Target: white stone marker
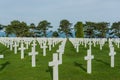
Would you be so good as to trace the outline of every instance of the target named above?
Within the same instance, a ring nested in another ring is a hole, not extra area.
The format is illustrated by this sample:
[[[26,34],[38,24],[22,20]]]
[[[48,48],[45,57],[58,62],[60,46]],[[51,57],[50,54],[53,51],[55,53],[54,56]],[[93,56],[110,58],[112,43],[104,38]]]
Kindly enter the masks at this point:
[[[114,67],[114,55],[116,55],[116,52],[114,52],[114,47],[110,47],[110,51],[109,56],[111,56],[111,67]]]
[[[85,40],[84,44],[85,42],[85,49],[87,46],[87,41]]]
[[[43,45],[42,44],[42,40],[37,41],[39,42],[39,45],[41,49]]]
[[[46,56],[46,47],[47,49],[46,43],[44,43],[42,49],[43,47],[43,56]]]
[[[24,46],[23,42],[21,42],[21,47],[18,49],[21,50],[21,59],[25,58],[24,57],[24,51],[26,48]]]
[[[117,41],[117,43],[118,49],[120,47],[120,43],[118,39]]]
[[[102,44],[100,42],[100,50],[102,50]]]
[[[4,55],[0,55],[0,58],[4,58]]]
[[[36,45],[36,40],[33,40],[33,42],[32,46],[35,50],[35,48],[37,44]]]
[[[16,40],[13,46],[14,48],[14,53],[17,54],[17,48],[18,46]]]
[[[91,51],[91,49],[92,44],[90,40],[89,42],[89,48]]]
[[[9,39],[6,43],[7,44],[7,48],[9,48],[10,44],[10,43]]]
[[[91,49],[87,50],[87,56],[84,57],[85,60],[87,60],[87,73],[89,73],[90,75],[92,68],[91,65],[92,67],[91,62],[92,64],[91,60],[95,58],[93,57],[95,56],[91,55],[91,50],[89,50]]]
[[[58,66],[59,64],[58,55],[59,54],[55,53],[53,55],[53,61],[51,62],[49,62],[49,66],[53,66],[53,80],[58,80]]]
[[[96,40],[93,40],[94,47],[96,47]]]
[[[11,40],[10,45],[10,49],[12,52],[13,48],[13,42]]]
[[[78,54],[79,50],[79,43],[74,44],[76,45],[76,51]]]
[[[24,42],[26,43],[26,48],[27,50],[29,46],[29,42],[28,41]]]
[[[64,52],[64,50],[59,48],[57,51],[59,54],[59,64],[62,64],[62,56]]]
[[[51,51],[52,42],[50,40],[48,43],[49,47],[49,51]]]
[[[39,52],[35,52],[35,48],[33,46],[32,48],[32,52],[31,52],[28,54],[32,56],[32,67],[36,67],[36,56],[38,53]]]
[[[55,44],[54,40],[53,39],[52,45],[54,48]]]

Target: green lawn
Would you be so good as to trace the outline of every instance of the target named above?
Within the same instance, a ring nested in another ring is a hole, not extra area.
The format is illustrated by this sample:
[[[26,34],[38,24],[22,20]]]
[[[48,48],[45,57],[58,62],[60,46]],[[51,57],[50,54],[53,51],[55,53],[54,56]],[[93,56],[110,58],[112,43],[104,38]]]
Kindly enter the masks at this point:
[[[92,54],[94,55],[94,59],[92,61],[92,74],[87,74],[86,69],[87,65],[87,61],[84,60],[84,56],[88,55],[87,54],[87,48],[84,48],[84,46],[80,45],[79,53],[76,53],[75,49],[73,47],[72,42],[71,44],[68,40],[66,44],[65,52],[63,55],[63,64],[61,65],[59,65],[59,80],[120,80],[120,49],[119,49],[115,46],[114,45],[116,53],[115,58],[115,67],[113,68],[110,67],[110,60],[108,44],[106,43],[101,51],[98,44],[96,47],[92,47]],[[14,53],[15,52],[11,51],[1,44],[0,45],[0,54],[4,54],[4,59],[0,59],[0,80],[52,80],[52,68],[48,66],[48,62],[52,61],[52,54],[56,52],[60,43],[53,48],[52,47],[52,51],[48,51],[47,49],[47,56],[42,56],[42,48],[41,50],[37,44],[37,51],[40,53],[36,56],[37,60],[36,58],[37,63],[35,68],[32,68],[31,65],[31,56],[28,56],[28,52],[32,51],[31,50],[31,48],[25,51],[25,57],[22,61],[20,58],[20,51],[18,51],[18,54],[14,54]]]

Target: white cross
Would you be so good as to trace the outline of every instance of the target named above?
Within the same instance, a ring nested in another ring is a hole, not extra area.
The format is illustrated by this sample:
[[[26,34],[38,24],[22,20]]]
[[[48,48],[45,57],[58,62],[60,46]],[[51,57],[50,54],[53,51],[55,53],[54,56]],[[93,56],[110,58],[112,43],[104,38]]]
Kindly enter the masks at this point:
[[[4,58],[4,55],[0,55],[0,58]]]
[[[7,48],[9,48],[10,44],[10,43],[9,39],[6,44],[7,44]]]
[[[62,56],[64,52],[64,50],[60,48],[56,51],[59,53],[59,64],[62,64]]]
[[[11,41],[10,44],[10,49],[12,52],[13,48],[13,41]]]
[[[112,47],[113,47],[112,41],[109,39],[109,48]]]
[[[45,43],[44,42],[42,49],[43,47],[43,56],[46,56],[46,49],[47,47]]]
[[[114,52],[114,47],[110,47],[110,51],[109,56],[111,56],[111,67],[114,67],[114,55],[116,55],[116,52]]]
[[[91,51],[91,49],[92,44],[90,40],[89,44],[89,48]]]
[[[52,45],[54,48],[55,44],[55,41],[53,40]]]
[[[59,47],[59,49],[64,50],[65,46],[66,45],[61,44]],[[63,52],[63,54],[64,54],[64,53]]]
[[[84,45],[84,43],[85,42],[81,41],[81,44]]]
[[[103,46],[101,42],[100,44],[100,50],[102,50],[102,46]]]
[[[51,51],[51,47],[52,43],[50,40],[48,43],[49,47],[49,51]]]
[[[78,54],[79,50],[79,43],[76,43],[75,45],[76,47],[76,51]]]
[[[41,49],[43,45],[42,46],[42,41],[41,40],[38,41],[39,43]]]
[[[34,51],[36,50],[34,49],[36,48],[32,47],[32,52],[31,52],[28,54],[32,56],[32,67],[35,67],[36,65],[36,55],[39,53]]]
[[[29,42],[28,41],[24,42],[26,43],[26,48],[27,50],[29,46]]]
[[[24,57],[24,51],[26,48],[24,46],[23,42],[21,42],[21,47],[18,49],[21,50],[21,59],[25,58]]]
[[[18,46],[16,40],[13,46],[14,48],[14,53],[17,54],[17,48]]]
[[[64,50],[60,48],[57,50],[58,53],[63,54],[64,52]]]
[[[87,43],[86,39],[84,43],[85,43],[85,49],[87,45]]]
[[[53,66],[53,80],[58,80],[58,66],[59,64],[58,55],[59,54],[55,53],[53,55],[53,61],[51,62],[49,62],[49,66]]]
[[[96,44],[96,41],[95,40],[93,42],[95,48]]]
[[[117,40],[117,46],[119,49],[120,44],[119,40]]]
[[[33,40],[33,42],[32,47],[35,48],[36,46],[37,45],[35,40]]]
[[[90,74],[92,69],[91,65],[92,67],[91,62],[92,64],[91,60],[95,57],[92,55],[91,54],[91,50],[87,50],[87,56],[84,57],[85,60],[87,60],[87,73],[89,73]]]

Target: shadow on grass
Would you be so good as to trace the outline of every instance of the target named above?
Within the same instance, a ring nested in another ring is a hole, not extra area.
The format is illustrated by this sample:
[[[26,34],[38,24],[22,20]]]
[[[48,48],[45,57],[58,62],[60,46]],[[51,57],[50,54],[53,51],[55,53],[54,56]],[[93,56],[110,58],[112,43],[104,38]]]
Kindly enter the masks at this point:
[[[46,72],[50,72],[51,78],[51,80],[53,80],[53,71],[52,67],[48,67],[48,70],[47,68]]]
[[[0,53],[2,53],[8,50],[6,49],[4,49],[0,51]]]
[[[110,63],[105,62],[102,60],[98,59],[94,59],[94,60],[105,64],[106,65],[110,65]]]
[[[76,62],[74,62],[74,65],[81,68],[82,70],[86,72],[88,70],[82,66],[84,65]]]
[[[8,62],[2,63],[4,64],[0,64],[0,71],[2,71],[6,66],[10,64],[10,62],[6,61]]]
[[[25,58],[27,55],[28,57],[28,53],[24,53]]]

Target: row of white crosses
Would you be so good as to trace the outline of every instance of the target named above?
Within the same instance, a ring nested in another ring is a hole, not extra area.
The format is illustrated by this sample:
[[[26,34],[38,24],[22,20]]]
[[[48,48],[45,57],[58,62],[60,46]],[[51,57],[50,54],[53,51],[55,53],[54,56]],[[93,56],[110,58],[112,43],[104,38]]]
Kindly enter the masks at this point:
[[[77,42],[77,45],[83,44],[81,45],[85,44],[85,45],[89,44],[89,50],[87,52],[87,57],[86,55],[85,60],[87,60],[87,73],[91,73],[92,67],[91,61],[94,57],[95,56],[91,55],[91,47],[92,43],[93,43],[95,47],[97,42],[97,44],[101,44],[102,47],[106,41],[106,39],[103,39],[103,41],[99,41],[102,39],[81,39],[73,40],[75,39],[70,39],[71,42],[76,45],[75,43]],[[53,54],[53,62],[51,62],[50,61],[49,66],[53,66],[53,80],[58,80],[58,65],[61,64],[62,64],[62,54],[64,53],[64,49],[66,41],[65,39],[62,43],[64,45],[60,45],[58,51],[57,49],[57,53]],[[4,39],[1,40],[0,38],[0,42],[6,46],[9,47],[11,42],[12,42],[13,45],[14,43],[14,50],[16,54],[17,52],[17,48],[19,45],[20,42],[21,44],[19,50],[21,50],[21,59],[25,58],[24,57],[24,53],[25,47],[23,45],[23,40],[19,39],[9,39],[11,40],[7,39],[6,40]],[[38,51],[37,53],[35,49],[36,45],[36,42],[37,38],[36,40],[32,39],[33,40],[29,41],[26,40],[27,44],[30,44],[30,42],[33,41],[32,47],[32,51],[28,54],[32,56],[32,67],[35,67],[36,65],[36,61],[35,57],[38,53]],[[109,55],[111,56],[111,67],[114,67],[114,56],[116,53],[114,52],[114,48],[112,44],[112,41],[114,41],[113,39],[109,39],[109,43],[110,51]],[[43,47],[46,46],[47,41],[43,39],[41,45],[42,43],[43,50],[45,49],[46,51],[46,48]],[[59,40],[57,39],[54,41],[55,40],[51,40],[52,43],[56,44],[63,39]],[[1,59],[3,56],[0,57]],[[76,50],[77,52],[79,51],[77,50]],[[59,54],[59,55],[57,54],[58,52]],[[49,42],[49,39],[48,40]],[[11,47],[10,48],[11,50]]]
[[[53,45],[51,47],[53,47],[63,39],[58,39],[54,38],[56,39],[50,38],[0,38],[0,43],[1,43],[8,47],[9,48],[10,47],[11,52],[14,48],[14,53],[17,54],[17,51],[20,50],[21,54],[21,59],[24,59],[24,50],[29,48],[30,43],[32,42],[31,46],[32,44],[32,51],[28,54],[32,56],[31,63],[32,61],[32,67],[35,67],[36,65],[36,56],[38,53],[38,51],[37,53],[35,49],[37,48],[35,48],[37,44],[36,43],[37,40],[41,46],[39,47],[43,48],[43,56],[46,56],[47,41],[52,41],[48,43],[50,44],[47,45],[51,46],[49,45]],[[50,47],[49,47],[49,50],[51,50]],[[40,43],[41,42],[43,43]],[[27,46],[24,46],[25,45]],[[1,57],[2,59],[2,56]],[[61,61],[61,58],[60,59]]]
[[[36,55],[38,55],[38,52],[36,52],[35,48],[37,44],[36,45],[36,40],[40,43],[38,44],[44,44],[40,47],[43,48],[43,56],[46,56],[46,50],[47,46],[46,45],[47,41],[46,38],[41,38],[44,40],[40,40],[40,38],[37,38],[39,39],[33,40],[32,49],[32,51],[28,54],[32,56],[32,67],[36,67]],[[42,43],[39,42],[42,41]]]
[[[37,38],[38,44],[39,42],[40,48],[44,49],[43,50],[43,56],[46,56],[46,50],[48,47],[50,52],[52,50],[52,46],[53,47],[62,40],[59,38]]]
[[[0,43],[6,46],[7,46],[8,49],[9,47],[9,40],[7,40],[4,38],[0,37]],[[4,55],[0,55],[0,59],[4,58]]]
[[[25,58],[24,57],[24,51],[26,48],[24,46],[24,40],[27,41],[25,40],[29,40],[28,43],[29,41],[30,43],[30,39],[26,38],[1,38],[5,41],[1,42],[6,46],[8,47],[6,48],[10,48],[11,52],[14,48],[14,53],[17,54],[17,51],[20,50],[21,52],[21,59]],[[20,43],[20,48],[18,48],[19,46]]]
[[[79,51],[79,47],[80,43],[78,39],[77,38],[73,39],[75,38],[69,38],[69,39],[73,45],[76,50],[77,54]]]
[[[86,39],[82,40],[84,39],[80,40],[80,41],[83,41],[89,45],[89,50],[87,52],[87,57],[86,55],[84,59],[87,60],[87,73],[89,73],[90,74],[92,70],[92,66],[91,62],[92,64],[91,60],[95,58],[93,57],[95,56],[91,55],[91,47],[93,43],[95,47],[97,45],[95,44],[100,44],[100,50],[102,50],[102,48],[107,40],[108,39],[102,38],[104,39],[88,39],[84,40]],[[109,43],[110,51],[109,56],[111,56],[111,67],[114,67],[114,55],[116,55],[116,52],[114,50],[114,46],[113,48],[112,41],[114,40],[110,39],[109,38]],[[71,38],[70,40],[74,46],[75,44],[76,43],[80,43],[75,41],[79,41],[79,40],[78,40]],[[117,44],[118,44],[118,43],[117,42]]]
[[[50,61],[48,65],[53,67],[53,80],[59,80],[59,76],[58,73],[59,73],[58,69],[58,65],[62,64],[62,56],[64,53],[65,46],[66,42],[66,39],[64,39],[59,47],[59,50],[58,48],[57,53],[54,53],[53,56],[53,61],[51,63]]]
[[[119,49],[120,45],[120,38],[111,38],[113,39],[108,39],[111,41],[115,43],[115,46],[116,44]]]
[[[37,38],[38,44],[39,42],[40,48],[44,49],[43,50],[43,56],[46,56],[46,52],[47,46],[46,47],[47,41],[47,39],[45,38]]]
[[[100,49],[101,51],[102,49],[102,48],[107,40],[106,38],[102,38],[104,39],[99,39]]]
[[[95,48],[96,44],[98,44],[96,45],[100,44],[100,50],[102,50],[102,48],[107,40],[106,38],[101,38],[103,39],[97,38],[69,38],[69,39],[73,45],[76,50],[77,54],[79,51],[79,45],[82,44],[80,45],[85,45],[85,49],[86,48],[88,44],[90,48],[93,43]]]

